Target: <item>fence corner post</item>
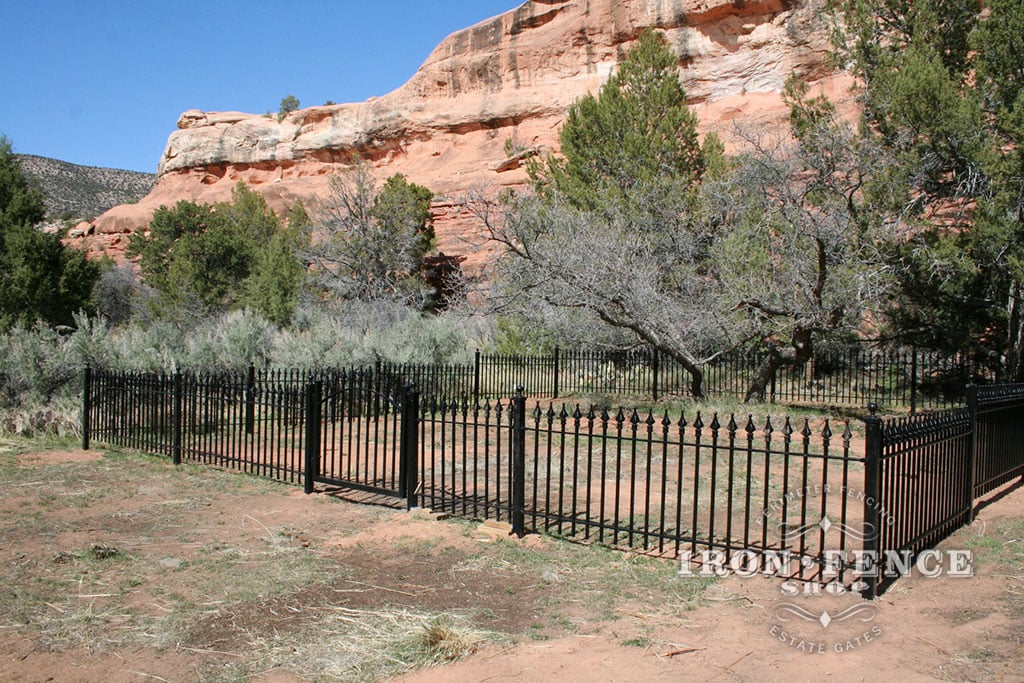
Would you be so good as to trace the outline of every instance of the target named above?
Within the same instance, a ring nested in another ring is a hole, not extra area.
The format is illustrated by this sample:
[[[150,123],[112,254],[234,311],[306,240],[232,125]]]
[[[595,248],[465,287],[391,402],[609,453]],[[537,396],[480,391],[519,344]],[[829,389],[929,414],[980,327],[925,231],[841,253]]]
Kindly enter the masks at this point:
[[[975,520],[976,512],[974,503],[977,480],[978,436],[978,386],[972,383],[966,387],[966,403],[969,415],[971,434],[969,441],[968,470],[969,487],[967,498],[970,502],[967,523],[971,524]]]
[[[512,532],[519,538],[525,537],[525,462],[526,400],[523,387],[519,386],[516,390],[516,394],[513,400],[512,429],[512,483],[511,518]]]
[[[172,380],[172,463],[177,466],[181,464],[182,458],[182,423],[183,419],[182,412],[182,375],[180,369],[175,369]]]
[[[881,463],[883,451],[883,420],[877,415],[878,405],[872,402],[869,406],[870,415],[864,419],[865,425],[864,507],[864,531],[863,552],[870,571],[864,578],[865,587],[861,594],[863,598],[872,599],[877,597],[879,585],[881,538]]]
[[[309,494],[314,493],[314,479],[319,472],[321,420],[322,380],[306,384],[305,446],[304,493]]]
[[[405,495],[407,510],[411,510],[419,506],[418,498],[419,480],[418,462],[419,458],[419,404],[420,394],[415,384],[410,384],[405,386],[402,393],[401,413],[401,441],[399,483],[399,491]]]
[[[82,450],[89,450],[90,446],[91,412],[92,376],[92,366],[86,365],[82,372],[82,413],[81,417],[82,425]]]

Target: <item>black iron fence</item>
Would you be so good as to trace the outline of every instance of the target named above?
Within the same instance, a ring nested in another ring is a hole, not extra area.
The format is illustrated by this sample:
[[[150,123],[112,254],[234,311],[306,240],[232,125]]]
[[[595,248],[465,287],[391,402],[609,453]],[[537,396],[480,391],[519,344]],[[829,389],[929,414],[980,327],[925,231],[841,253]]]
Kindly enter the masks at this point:
[[[274,371],[239,373],[203,373],[181,372],[170,374],[98,371],[87,370],[85,374],[83,446],[88,447],[90,439],[169,456],[177,464],[185,460],[224,467],[293,483],[301,480],[304,466],[305,438],[304,427],[308,417],[306,394],[313,375],[292,371]]]
[[[456,515],[507,521],[516,535],[536,531],[717,566],[766,571],[849,586],[876,596],[897,574],[862,566],[863,558],[898,555],[897,569],[971,519],[975,499],[1024,474],[1024,386],[971,387],[966,408],[884,421],[872,413],[862,431],[847,421],[801,420],[609,410],[537,400],[530,407],[524,394],[482,402],[422,395],[393,372],[359,369],[342,371],[158,375],[85,371],[83,399],[83,447],[93,440],[167,455],[177,462],[205,463],[303,485],[308,493],[320,484],[370,491]]]
[[[614,396],[658,400],[665,397],[689,397],[691,378],[680,364],[649,348],[626,351],[573,351],[556,348],[549,356],[530,356],[476,353],[472,364],[434,365],[394,365],[379,363],[377,369],[416,383],[425,393],[478,401],[506,396],[510,386],[526,386],[532,396],[556,398],[579,396]],[[963,405],[967,385],[994,383],[997,379],[991,370],[966,357],[918,350],[878,351],[856,347],[817,350],[809,362],[780,369],[767,387],[766,398],[772,402],[861,407],[873,402],[895,408],[907,408],[914,411]],[[751,379],[768,353],[740,350],[720,356],[703,367],[705,395],[713,399],[745,399]]]
[[[874,596],[911,567],[914,558],[972,520],[977,499],[1024,475],[1024,384],[968,387],[966,407],[886,420],[872,413],[866,420],[865,528],[871,532],[866,539],[865,553],[876,561],[876,571],[867,573],[866,592]]]
[[[863,459],[853,452],[851,427],[844,421],[835,434],[829,422],[755,421],[752,416],[676,415],[540,403],[529,406],[522,394],[502,403],[428,402],[420,412],[421,449],[422,504],[456,515],[507,520],[515,533],[534,531],[722,566],[768,556],[781,572],[806,578],[822,575],[831,543],[842,549],[854,546],[848,530],[860,527],[862,511],[843,495],[863,474]],[[835,522],[827,539],[820,523],[826,514]],[[838,579],[848,567],[843,565],[836,573]]]

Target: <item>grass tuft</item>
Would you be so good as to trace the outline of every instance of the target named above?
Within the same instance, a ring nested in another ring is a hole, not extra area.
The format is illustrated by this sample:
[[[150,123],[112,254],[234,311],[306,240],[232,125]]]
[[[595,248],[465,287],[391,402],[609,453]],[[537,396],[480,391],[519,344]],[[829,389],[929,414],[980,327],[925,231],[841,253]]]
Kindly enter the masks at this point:
[[[427,664],[437,664],[454,661],[473,654],[485,639],[484,634],[465,625],[457,623],[448,614],[431,619],[418,630],[415,641],[416,648],[421,655],[420,659]]]

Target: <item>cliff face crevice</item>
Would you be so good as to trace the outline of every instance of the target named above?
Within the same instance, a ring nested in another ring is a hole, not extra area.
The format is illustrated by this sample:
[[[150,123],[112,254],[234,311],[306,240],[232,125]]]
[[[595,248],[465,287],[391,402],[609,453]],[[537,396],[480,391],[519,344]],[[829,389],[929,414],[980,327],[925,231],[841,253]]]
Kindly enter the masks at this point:
[[[155,208],[183,199],[208,203],[227,200],[238,181],[245,181],[266,196],[273,207],[284,210],[298,201],[315,202],[326,194],[329,177],[350,167],[355,156],[366,161],[380,179],[399,172],[438,194],[438,246],[447,254],[465,254],[473,223],[451,209],[470,188],[517,186],[526,182],[521,159],[540,150],[557,149],[559,127],[570,105],[587,92],[596,92],[644,28],[657,27],[680,57],[680,74],[704,131],[716,130],[728,143],[736,121],[763,125],[780,121],[786,112],[778,95],[788,74],[797,72],[831,95],[841,94],[846,80],[827,70],[828,36],[820,0],[535,0],[497,17],[459,31],[440,43],[405,85],[388,94],[359,103],[322,106],[296,110],[279,121],[277,116],[191,110],[181,115],[158,164],[158,180],[149,195],[136,204],[115,207],[80,229],[94,250],[111,247],[109,236],[145,229]],[[505,140],[512,140],[521,154],[506,154]],[[472,256],[466,265],[471,271],[476,263]]]

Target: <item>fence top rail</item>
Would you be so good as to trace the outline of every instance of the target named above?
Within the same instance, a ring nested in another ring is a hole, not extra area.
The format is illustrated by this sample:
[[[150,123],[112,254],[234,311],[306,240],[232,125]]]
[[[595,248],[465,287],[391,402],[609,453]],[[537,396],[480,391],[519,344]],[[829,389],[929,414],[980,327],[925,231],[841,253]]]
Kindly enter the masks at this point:
[[[928,438],[945,438],[953,435],[970,433],[973,427],[970,410],[966,408],[957,408],[886,419],[882,431],[883,443],[887,445],[899,445],[910,441]]]
[[[809,418],[776,417],[766,416],[762,422],[751,415],[721,414],[714,412],[705,416],[700,410],[688,417],[683,411],[675,418],[666,411],[656,413],[650,409],[621,408],[613,409],[592,405],[548,404],[545,408],[538,400],[526,412],[528,429],[533,432],[551,431],[556,433],[590,435],[596,438],[626,439],[641,442],[670,442],[738,450],[743,452],[798,455],[816,458],[862,461],[863,457],[850,454],[853,435],[849,419],[836,423],[828,418],[813,421]],[[493,416],[497,425],[504,416],[510,416],[513,406],[512,399],[479,402],[464,398],[429,397],[420,403],[421,418],[427,421],[441,421],[473,415]],[[831,448],[842,451],[842,455],[829,454]]]
[[[978,408],[1003,407],[1009,404],[1018,403],[1024,404],[1024,384],[1016,384],[985,385],[976,387]]]

